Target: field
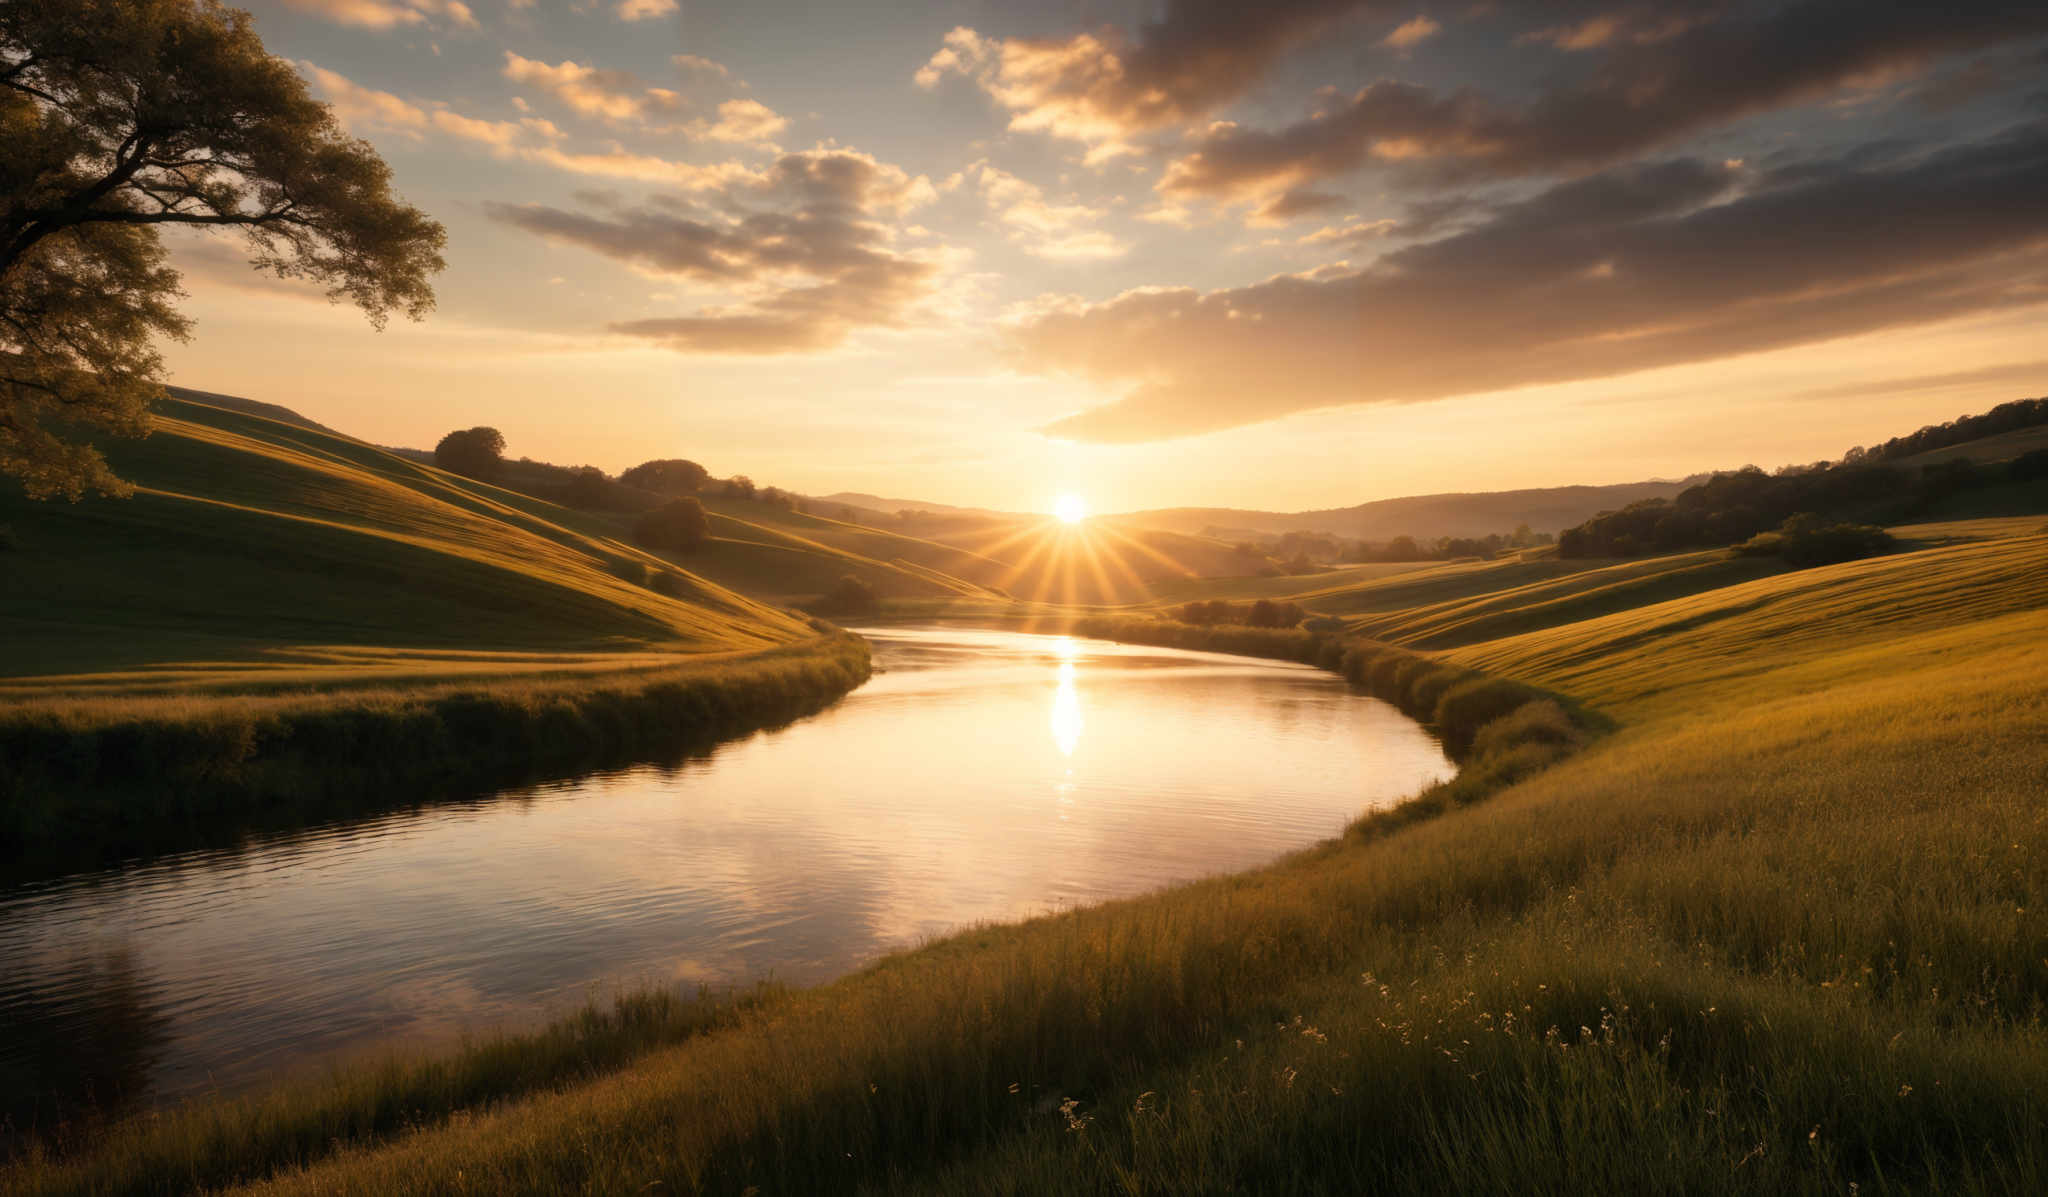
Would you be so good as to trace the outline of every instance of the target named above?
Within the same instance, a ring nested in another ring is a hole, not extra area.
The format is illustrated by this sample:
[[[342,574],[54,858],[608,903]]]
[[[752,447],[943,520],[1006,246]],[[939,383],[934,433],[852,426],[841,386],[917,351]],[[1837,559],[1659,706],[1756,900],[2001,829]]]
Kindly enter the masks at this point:
[[[1617,729],[1557,766],[1478,801],[1383,834],[1350,836],[1260,871],[1012,926],[974,929],[817,990],[767,994],[619,1050],[609,1029],[566,1069],[561,1039],[488,1042],[453,1060],[412,1062],[229,1106],[202,1105],[112,1134],[83,1155],[24,1158],[4,1182],[23,1191],[149,1192],[244,1183],[260,1192],[677,1191],[1135,1192],[1360,1191],[2020,1192],[2048,1186],[2048,690],[2048,532],[2034,519],[1907,530],[1915,550],[1843,565],[1749,577],[1714,572],[1713,561],[1499,564],[1493,591],[1472,567],[1448,566],[1367,581],[1332,605],[1453,661],[1558,690],[1599,710]],[[501,1083],[463,1091],[448,1081],[493,1063]]]

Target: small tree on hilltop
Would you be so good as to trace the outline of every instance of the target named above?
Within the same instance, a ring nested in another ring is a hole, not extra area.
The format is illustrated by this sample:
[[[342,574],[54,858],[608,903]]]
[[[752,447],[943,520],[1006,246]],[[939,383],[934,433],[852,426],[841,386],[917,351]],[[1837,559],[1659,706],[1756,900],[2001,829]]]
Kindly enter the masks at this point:
[[[756,494],[756,486],[748,476],[742,475],[735,475],[726,481],[723,492],[726,497],[752,500]]]
[[[499,431],[486,425],[452,432],[442,438],[434,450],[434,462],[439,468],[481,481],[496,481],[502,470],[505,440]]]
[[[185,339],[191,325],[177,310],[179,274],[168,265],[159,226],[241,230],[254,268],[325,285],[329,297],[355,302],[379,328],[394,309],[417,320],[434,306],[429,277],[442,268],[443,227],[390,193],[390,170],[367,144],[346,134],[292,66],[266,52],[246,14],[210,0],[7,0],[0,4],[0,473],[16,475],[31,498],[130,493],[93,446],[73,440],[79,427],[132,436],[148,431],[148,406],[163,394],[157,338]]]
[[[702,505],[696,498],[687,496],[674,499],[640,516],[633,525],[633,537],[643,547],[691,552],[700,547],[708,537],[708,519]]]
[[[708,471],[701,464],[684,459],[658,459],[644,462],[627,470],[620,475],[619,481],[630,486],[663,494],[684,495],[696,493],[708,478]]]

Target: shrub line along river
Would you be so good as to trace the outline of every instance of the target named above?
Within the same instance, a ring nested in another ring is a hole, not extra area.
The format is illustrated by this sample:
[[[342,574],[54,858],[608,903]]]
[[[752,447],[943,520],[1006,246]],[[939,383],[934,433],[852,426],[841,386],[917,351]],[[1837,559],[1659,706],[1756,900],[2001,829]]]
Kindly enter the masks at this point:
[[[249,1088],[339,1056],[537,1022],[618,988],[658,982],[724,988],[766,978],[813,984],[971,922],[1014,919],[1252,867],[1333,835],[1363,811],[1395,802],[1454,771],[1428,731],[1324,672],[1296,664],[1015,632],[900,627],[864,630],[875,647],[876,678],[821,715],[732,742],[677,767],[628,769],[293,833],[228,851],[205,851],[0,891],[0,1084],[18,1121],[89,1098],[143,1101]]]

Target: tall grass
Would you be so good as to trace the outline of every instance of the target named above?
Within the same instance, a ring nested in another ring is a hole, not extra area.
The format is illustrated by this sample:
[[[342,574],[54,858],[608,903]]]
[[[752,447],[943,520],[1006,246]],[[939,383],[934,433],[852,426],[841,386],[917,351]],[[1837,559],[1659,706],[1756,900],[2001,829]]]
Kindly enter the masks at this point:
[[[575,770],[683,755],[732,735],[809,714],[865,680],[870,669],[866,644],[854,636],[833,635],[800,645],[735,659],[691,662],[633,673],[387,690],[13,703],[0,708],[0,856],[46,868],[75,865],[81,858],[173,849],[240,831],[405,804]]]

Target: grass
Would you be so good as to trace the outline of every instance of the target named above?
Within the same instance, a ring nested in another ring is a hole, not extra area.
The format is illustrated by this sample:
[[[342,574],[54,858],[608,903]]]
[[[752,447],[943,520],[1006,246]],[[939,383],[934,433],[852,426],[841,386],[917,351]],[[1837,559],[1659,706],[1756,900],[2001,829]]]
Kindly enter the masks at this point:
[[[778,995],[720,1025],[600,1069],[431,1107],[400,1132],[375,1126],[213,1154],[203,1175],[164,1163],[203,1156],[218,1106],[117,1130],[70,1154],[33,1150],[0,1176],[0,1190],[307,1193],[888,1191],[919,1193],[1531,1192],[2012,1193],[2048,1187],[2048,689],[2048,534],[2009,527],[1951,533],[1933,548],[1725,584],[1485,636],[1424,656],[1387,648],[1360,657],[1358,669],[1406,687],[1449,667],[1547,689],[1599,710],[1615,728],[1537,773],[1501,775],[1485,803],[1451,802],[1394,826],[1373,826],[1257,871],[1007,926],[974,928],[823,987]],[[1484,597],[1474,570],[1443,566],[1404,580],[1419,605]],[[1528,745],[1576,730],[1524,703],[1511,738]],[[1565,569],[1494,572],[1545,603]],[[1577,594],[1650,575],[1594,564]],[[1365,596],[1359,615],[1402,610],[1383,592]],[[320,1106],[319,1088],[269,1099]]]
[[[0,498],[0,519],[14,535],[0,578],[0,619],[8,644],[0,669],[0,871],[47,872],[115,856],[216,842],[243,834],[585,767],[697,751],[710,739],[803,715],[867,676],[865,647],[618,540],[579,513],[420,465],[331,432],[180,399],[164,403],[154,435],[108,448],[116,470],[139,485],[133,499],[44,504]],[[666,569],[676,580],[661,593],[638,581]]]
[[[645,663],[641,669],[570,670],[507,680],[251,694],[59,698],[0,706],[0,874],[32,877],[194,847],[233,843],[252,831],[269,832],[637,761],[681,760],[725,738],[813,713],[867,678],[867,646],[854,637],[837,636],[758,653]]]

